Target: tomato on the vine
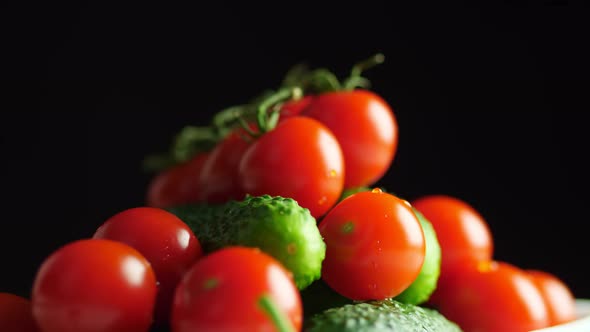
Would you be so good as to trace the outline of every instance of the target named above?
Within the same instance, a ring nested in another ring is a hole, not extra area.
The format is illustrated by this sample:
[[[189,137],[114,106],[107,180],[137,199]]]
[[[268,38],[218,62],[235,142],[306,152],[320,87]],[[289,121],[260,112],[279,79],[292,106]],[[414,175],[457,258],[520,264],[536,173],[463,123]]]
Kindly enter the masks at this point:
[[[27,299],[17,295],[8,293],[0,293],[0,331],[38,332],[39,330],[32,314],[31,302]]]
[[[548,326],[549,318],[547,309],[540,291],[524,271],[508,263],[495,261],[489,261],[476,264],[465,264],[461,270],[454,271],[453,278],[448,280],[446,286],[439,295],[441,299],[436,306],[443,315],[460,326],[465,331],[495,332],[500,331],[530,331]]]
[[[159,284],[155,314],[156,320],[159,324],[167,323],[176,286],[184,274],[202,254],[200,243],[188,226],[175,215],[163,209],[147,207],[139,207],[125,210],[114,215],[98,228],[93,237],[99,239],[107,239],[122,242],[139,251],[150,263],[154,271]]]
[[[93,239],[84,239],[67,244],[54,252],[41,264],[34,281],[32,293],[32,302],[33,314],[40,328],[45,332],[147,332],[152,323],[156,294],[156,279],[150,263],[136,250],[125,244],[111,240]]]
[[[199,197],[201,201],[209,203],[222,203],[232,199],[244,199],[244,192],[240,186],[238,179],[238,167],[244,153],[250,144],[244,137],[245,133],[241,128],[237,128],[215,146],[204,163],[199,178],[199,184],[200,192]]]
[[[326,243],[326,255],[322,270],[322,278],[329,286],[342,295],[354,300],[378,300],[397,296],[412,284],[420,272],[425,256],[425,238],[420,224],[410,205],[406,201],[375,188],[373,191],[356,193],[346,198],[336,205],[320,222],[319,229]]]
[[[239,166],[239,181],[241,186],[246,193],[256,196],[266,194],[293,198],[303,207],[309,209],[312,215],[317,218],[323,215],[336,203],[343,189],[345,168],[341,149],[336,139],[327,127],[314,119],[303,117],[292,117],[278,123],[276,127],[255,140],[245,152]]]
[[[177,332],[202,331],[278,331],[278,325],[286,326],[285,330],[299,331],[302,323],[302,311],[300,295],[288,271],[275,259],[255,248],[235,247],[228,247],[212,253],[195,263],[185,276],[177,288],[172,314],[172,331]]]
[[[323,93],[315,97],[301,114],[316,119],[325,125],[331,130],[341,146],[346,167],[345,188],[348,188],[371,185],[378,181],[388,170],[394,158],[397,149],[398,139],[398,128],[395,116],[391,108],[380,96],[373,92],[365,90],[354,90]]]
[[[576,319],[576,307],[575,298],[567,284],[556,276],[548,272],[539,270],[524,270],[537,286],[541,292],[548,310],[549,316],[549,325],[556,325],[569,322]]]
[[[312,95],[308,95],[299,99],[295,99],[287,101],[281,105],[280,110],[280,121],[293,116],[297,116],[301,114],[311,103],[315,97]]]
[[[147,205],[149,206],[162,208],[190,203],[198,202],[201,189],[199,185],[199,177],[204,163],[207,158],[207,153],[199,153],[188,161],[171,167],[162,171],[153,178],[149,184],[147,192]]]

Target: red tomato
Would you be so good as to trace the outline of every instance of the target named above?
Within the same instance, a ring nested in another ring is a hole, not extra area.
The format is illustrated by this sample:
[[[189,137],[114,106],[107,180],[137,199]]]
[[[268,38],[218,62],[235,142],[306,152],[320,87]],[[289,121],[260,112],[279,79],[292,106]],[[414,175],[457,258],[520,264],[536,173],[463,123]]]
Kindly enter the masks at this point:
[[[322,94],[315,97],[302,114],[318,120],[327,126],[338,140],[343,152],[346,168],[345,188],[359,187],[372,185],[380,179],[390,167],[397,149],[398,139],[398,131],[397,122],[390,106],[380,97],[372,92],[364,90],[355,90],[353,91],[341,91]]]
[[[178,205],[197,202],[199,197],[200,189],[198,181],[204,163],[208,155],[204,153],[197,155],[187,162],[182,164],[177,165],[163,171],[153,178],[148,187],[147,196],[147,206],[163,208]]]
[[[528,270],[526,271],[540,290],[548,310],[549,316],[549,325],[556,325],[569,322],[576,319],[576,309],[575,298],[568,286],[560,279],[554,275],[545,271],[533,270]]]
[[[481,261],[488,261],[492,258],[493,250],[493,241],[491,233],[485,220],[474,208],[465,202],[456,198],[442,195],[431,195],[414,200],[411,205],[422,213],[433,225],[442,250],[441,275],[446,273],[454,265],[462,265],[468,262],[476,264]]]
[[[326,213],[337,201],[343,189],[344,173],[344,164],[340,147],[332,134],[324,125],[313,119],[301,117],[292,117],[278,124],[276,128],[265,134],[252,144],[245,153],[239,167],[239,177],[240,183],[245,192],[255,196],[266,194],[293,198],[303,207],[309,209],[312,216],[319,217]]]
[[[450,320],[456,323],[465,331],[492,332],[504,331],[517,332],[523,332],[542,328],[548,325],[548,313],[541,293],[524,271],[507,263],[490,261],[477,264],[466,264],[461,271],[457,270],[440,295],[441,299],[437,306],[439,311]]]
[[[4,331],[8,332],[12,331],[19,332],[38,332],[39,330],[33,317],[32,313],[31,304],[29,300],[13,294],[5,293],[0,293],[0,331]]]
[[[238,177],[238,166],[243,155],[250,144],[245,139],[240,136],[242,129],[238,129],[230,134],[224,139],[211,151],[209,156],[205,162],[199,178],[199,187],[201,191],[199,196],[201,201],[212,203],[222,203],[232,199],[242,200],[245,194],[239,184]]]
[[[257,249],[240,247],[227,247],[206,256],[193,265],[177,288],[172,315],[172,332],[207,331],[277,331],[275,317],[265,307],[269,300],[280,313],[283,322],[292,326],[295,331],[299,331],[302,323],[302,311],[300,295],[289,273],[278,261]]]
[[[409,287],[418,275],[424,261],[425,253],[425,240],[421,226],[408,202],[375,188],[373,191],[356,193],[339,202],[320,222],[319,229],[326,243],[326,257],[323,264],[322,273],[323,280],[338,293],[353,300],[378,300],[396,296]]]
[[[34,280],[32,295],[33,314],[40,328],[45,332],[145,332],[150,328],[156,296],[156,281],[154,273],[149,263],[139,252],[127,245],[110,240],[86,239],[73,242],[58,249],[43,262]]]
[[[159,284],[156,307],[156,322],[161,323],[167,323],[175,288],[185,272],[202,254],[201,246],[190,228],[175,215],[159,208],[139,207],[123,211],[109,218],[96,232],[94,238],[108,239],[122,242],[138,250],[150,263],[154,271]]]
[[[297,100],[291,100],[286,102],[281,106],[281,110],[280,119],[286,119],[286,118],[299,115],[309,106],[313,99],[313,96],[309,95]]]

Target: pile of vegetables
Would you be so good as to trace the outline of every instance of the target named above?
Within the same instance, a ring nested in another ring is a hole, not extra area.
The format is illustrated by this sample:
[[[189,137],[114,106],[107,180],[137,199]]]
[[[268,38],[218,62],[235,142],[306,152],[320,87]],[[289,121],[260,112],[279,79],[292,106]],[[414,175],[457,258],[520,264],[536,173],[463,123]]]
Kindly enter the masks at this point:
[[[279,87],[216,113],[207,125],[184,127],[174,139],[169,151],[146,158],[144,166],[155,174],[147,189],[145,206],[126,209],[106,220],[92,236],[66,244],[48,256],[37,271],[30,300],[0,292],[0,330],[58,332],[243,331],[529,331],[575,320],[574,296],[564,282],[546,271],[526,270],[493,258],[493,239],[486,221],[467,201],[446,195],[426,195],[410,202],[378,184],[395,159],[398,142],[398,124],[392,107],[372,90],[362,72],[384,61],[380,53],[354,66],[349,76],[341,80],[327,68],[311,69],[299,64],[290,70]]]

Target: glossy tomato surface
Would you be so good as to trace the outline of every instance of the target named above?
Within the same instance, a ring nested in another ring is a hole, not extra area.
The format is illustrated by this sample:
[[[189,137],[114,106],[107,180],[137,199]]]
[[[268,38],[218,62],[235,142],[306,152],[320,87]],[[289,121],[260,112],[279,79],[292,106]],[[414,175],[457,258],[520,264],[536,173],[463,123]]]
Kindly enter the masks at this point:
[[[372,191],[353,194],[336,205],[323,219],[319,225],[320,232],[324,238],[327,247],[326,256],[322,270],[322,279],[339,294],[354,300],[378,300],[397,296],[412,284],[420,272],[425,256],[425,238],[418,219],[407,202],[392,195],[377,189]]]
[[[108,239],[124,243],[139,251],[150,263],[155,273],[158,283],[158,295],[156,307],[156,319],[160,324],[167,323],[175,289],[182,276],[201,255],[202,251],[198,240],[188,226],[173,214],[163,209],[147,207],[130,208],[118,213],[107,220],[94,234],[94,238],[103,239]]]
[[[34,280],[32,299],[33,314],[41,329],[45,332],[147,332],[151,325],[156,296],[156,278],[148,261],[136,250],[127,245],[110,240],[86,239],[73,242],[62,247],[50,255],[42,264]]]
[[[422,213],[431,223],[434,228],[442,250],[441,274],[450,269],[455,265],[462,265],[468,263],[477,263],[481,261],[488,261],[492,258],[493,250],[493,240],[491,232],[484,218],[470,205],[464,201],[454,197],[443,195],[432,195],[422,197],[412,201],[412,206]]]
[[[525,270],[537,286],[541,292],[548,310],[549,318],[549,324],[550,326],[566,323],[576,319],[576,307],[575,298],[568,286],[565,282],[549,272],[538,270]]]
[[[548,312],[541,293],[533,282],[523,270],[504,262],[493,261],[476,264],[464,265],[462,270],[456,272],[439,295],[442,299],[437,305],[438,310],[446,317],[457,324],[465,331],[494,332],[504,331],[515,332],[526,332],[536,329],[547,327],[549,322]]]
[[[244,153],[249,146],[249,142],[242,137],[244,134],[241,129],[237,129],[226,137],[210,152],[209,156],[205,162],[199,178],[199,184],[200,192],[199,197],[201,201],[211,203],[222,203],[232,199],[240,200],[244,198],[244,192],[240,186],[238,179],[238,167]]]
[[[32,314],[31,302],[27,299],[10,293],[0,293],[0,331],[12,332],[10,331],[19,332],[38,332],[40,331],[37,326]]]
[[[345,169],[342,152],[336,139],[324,125],[314,119],[303,117],[292,117],[281,122],[273,130],[266,133],[252,144],[244,154],[239,167],[239,177],[240,183],[245,192],[254,196],[266,194],[293,198],[303,207],[309,209],[312,215],[316,218],[323,215],[335,204],[343,190]]]
[[[198,202],[200,193],[199,178],[204,163],[208,155],[203,153],[197,155],[187,162],[174,166],[159,173],[153,178],[148,187],[146,204],[149,206],[162,208],[185,204]]]
[[[302,322],[302,311],[300,295],[292,280],[288,271],[272,257],[254,248],[227,247],[206,256],[195,264],[183,279],[176,292],[172,316],[172,332],[213,331],[278,331],[276,324],[262,302],[266,299],[270,299],[276,308],[295,331],[300,331]]]
[[[346,167],[345,187],[348,188],[371,185],[378,181],[388,170],[394,158],[398,143],[398,129],[397,122],[391,107],[378,95],[366,90],[354,90],[325,93],[317,96],[301,114],[313,118],[321,122],[331,130],[337,139],[342,149]]]

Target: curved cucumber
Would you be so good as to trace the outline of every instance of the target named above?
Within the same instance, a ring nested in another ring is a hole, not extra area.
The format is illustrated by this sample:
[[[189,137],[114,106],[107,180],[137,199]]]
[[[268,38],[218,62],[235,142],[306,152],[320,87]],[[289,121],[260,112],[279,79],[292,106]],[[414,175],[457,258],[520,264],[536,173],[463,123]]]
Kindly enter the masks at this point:
[[[304,332],[460,332],[461,330],[456,324],[450,321],[437,311],[422,307],[403,303],[393,300],[362,302],[329,309],[312,317],[304,326]]]
[[[421,304],[427,301],[436,288],[440,274],[441,256],[441,249],[434,229],[431,223],[418,211],[414,207],[414,211],[422,227],[425,238],[426,250],[425,259],[418,276],[410,286],[395,298],[398,301],[411,304]]]
[[[227,246],[236,245],[256,247],[280,261],[285,267],[293,273],[295,284],[299,289],[303,289],[319,278],[321,274],[321,266],[325,256],[326,246],[321,236],[315,219],[311,215],[308,209],[302,208],[294,199],[275,196],[264,195],[247,197],[242,201],[231,201],[218,205],[190,205],[175,207],[167,209],[186,223],[193,231],[205,252],[210,252]]]

